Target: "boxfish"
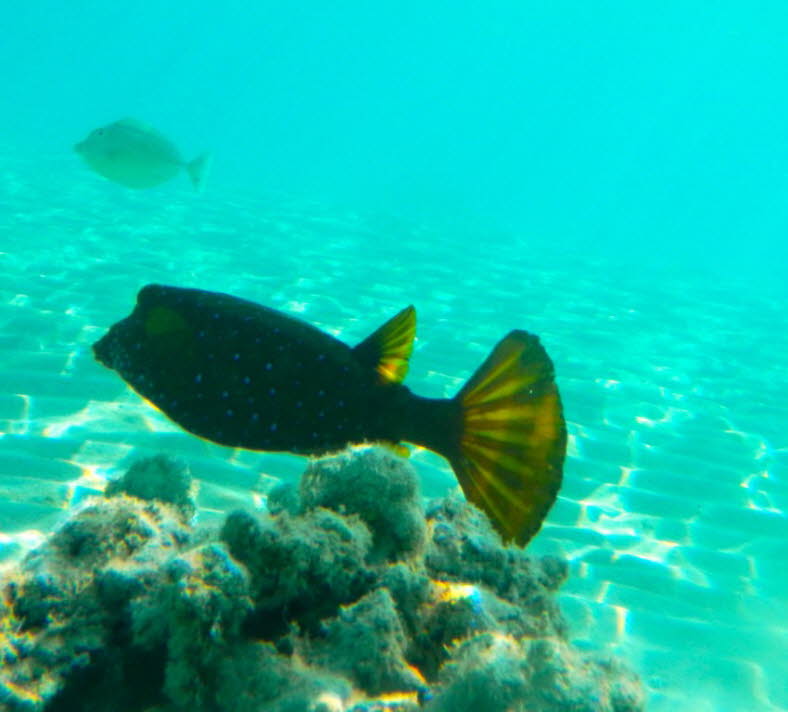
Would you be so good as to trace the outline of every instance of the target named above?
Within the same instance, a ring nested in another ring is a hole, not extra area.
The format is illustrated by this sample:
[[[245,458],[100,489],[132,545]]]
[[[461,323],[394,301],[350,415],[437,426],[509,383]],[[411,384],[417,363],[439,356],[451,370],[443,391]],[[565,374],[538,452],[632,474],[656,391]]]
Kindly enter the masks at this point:
[[[415,338],[416,314],[413,305],[402,310],[357,345],[352,346],[291,315],[231,295],[197,289],[150,284],[140,289],[132,314],[116,323],[92,346],[97,361],[118,373],[135,391],[189,433],[225,446],[262,451],[278,451],[315,456],[365,443],[395,446],[407,442],[429,449],[448,460],[467,499],[484,511],[505,540],[523,545],[538,531],[560,488],[566,445],[566,428],[552,362],[536,335],[515,329],[503,338],[453,398],[429,398],[416,395],[404,383]]]

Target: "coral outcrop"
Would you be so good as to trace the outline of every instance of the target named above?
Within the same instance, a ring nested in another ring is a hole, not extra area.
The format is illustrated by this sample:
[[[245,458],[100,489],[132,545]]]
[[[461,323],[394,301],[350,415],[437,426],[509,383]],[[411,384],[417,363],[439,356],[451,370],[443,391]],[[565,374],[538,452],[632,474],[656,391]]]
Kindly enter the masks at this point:
[[[443,712],[632,712],[643,709],[643,692],[637,677],[617,660],[599,659],[572,647],[553,595],[566,577],[566,565],[555,558],[530,558],[520,548],[504,547],[482,513],[455,496],[433,503],[423,511],[416,474],[408,463],[381,449],[362,449],[311,462],[297,487],[281,486],[269,496],[268,513],[231,512],[218,532],[204,533],[189,524],[194,510],[187,467],[163,456],[141,462],[108,488],[106,496],[81,509],[0,584],[0,709],[16,712],[368,712],[373,710]]]

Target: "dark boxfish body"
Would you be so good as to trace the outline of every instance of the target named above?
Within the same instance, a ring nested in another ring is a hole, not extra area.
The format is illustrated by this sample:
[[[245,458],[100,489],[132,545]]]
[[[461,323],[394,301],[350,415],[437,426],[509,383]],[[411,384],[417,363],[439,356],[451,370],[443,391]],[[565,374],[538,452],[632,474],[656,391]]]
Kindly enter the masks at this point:
[[[515,330],[502,340],[462,390],[452,399],[420,398],[403,385],[415,333],[415,310],[409,306],[354,348],[307,323],[277,311],[226,294],[150,284],[139,292],[134,312],[116,324],[93,346],[97,360],[118,372],[129,385],[187,431],[223,445],[248,449],[313,454],[339,450],[351,443],[409,441],[435,451],[449,460],[467,497],[486,512],[503,536],[523,544],[538,530],[560,487],[566,440],[565,427],[551,361],[535,336]]]

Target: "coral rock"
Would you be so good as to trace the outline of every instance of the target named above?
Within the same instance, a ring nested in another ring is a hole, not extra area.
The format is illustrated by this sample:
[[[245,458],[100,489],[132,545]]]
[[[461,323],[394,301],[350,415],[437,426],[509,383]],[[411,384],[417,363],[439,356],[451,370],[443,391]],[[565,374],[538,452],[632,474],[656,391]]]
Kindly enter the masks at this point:
[[[272,497],[270,513],[231,512],[220,532],[195,530],[190,522],[187,478],[166,457],[136,464],[109,494],[77,512],[0,584],[0,708],[5,712],[282,712],[504,712],[636,712],[643,709],[643,692],[638,678],[618,661],[600,659],[572,647],[554,594],[566,576],[566,564],[553,558],[534,559],[518,548],[504,547],[482,512],[454,496],[431,505],[424,517],[412,468],[386,451],[365,450],[316,461],[310,465],[296,498],[293,489]]]
[[[308,467],[301,481],[301,503],[307,509],[325,507],[343,514],[356,514],[363,520],[373,534],[373,561],[394,560],[421,555],[426,538],[426,530],[417,474],[409,463],[386,450],[379,449],[364,449],[314,461]]]
[[[424,680],[406,663],[405,654],[407,639],[390,594],[386,589],[378,589],[361,598],[358,602],[341,610],[338,616],[327,623],[323,636],[305,646],[304,657],[315,665],[351,677],[368,695],[404,691],[418,691],[425,688]]]
[[[173,505],[183,513],[187,518],[193,515],[195,508],[191,493],[191,479],[188,466],[180,460],[163,455],[159,455],[141,460],[133,464],[121,478],[109,482],[105,490],[105,496],[110,497],[123,493],[129,496],[148,501],[154,500]]]

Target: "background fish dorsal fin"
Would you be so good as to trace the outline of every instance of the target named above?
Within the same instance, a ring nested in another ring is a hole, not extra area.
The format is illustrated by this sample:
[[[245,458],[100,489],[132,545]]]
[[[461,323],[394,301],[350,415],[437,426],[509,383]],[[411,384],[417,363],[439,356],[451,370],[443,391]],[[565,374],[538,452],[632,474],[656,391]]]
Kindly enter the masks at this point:
[[[151,132],[155,131],[152,126],[140,120],[130,117],[125,117],[115,122],[115,126],[147,132]]]
[[[403,381],[407,373],[410,356],[412,352],[416,325],[416,314],[414,306],[408,306],[384,324],[353,349],[354,354],[361,363],[375,370],[383,382],[399,383]]]

